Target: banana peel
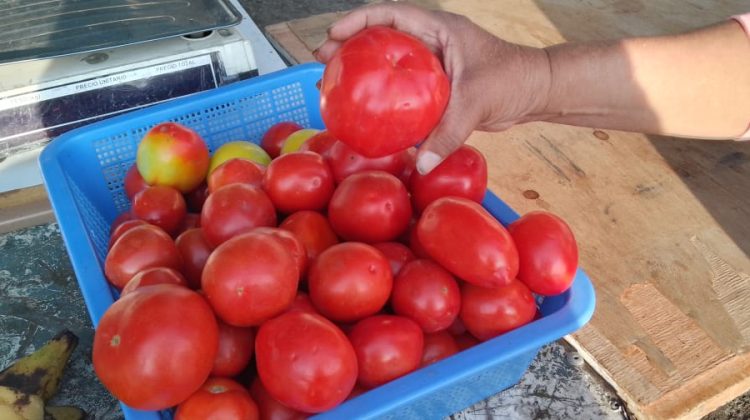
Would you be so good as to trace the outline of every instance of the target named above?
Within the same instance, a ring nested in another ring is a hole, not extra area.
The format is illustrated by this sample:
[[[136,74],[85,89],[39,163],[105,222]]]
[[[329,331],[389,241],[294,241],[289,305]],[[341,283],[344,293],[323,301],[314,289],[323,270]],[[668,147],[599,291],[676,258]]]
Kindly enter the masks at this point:
[[[66,365],[78,342],[78,337],[68,330],[64,330],[35,352],[20,359],[15,362],[0,373],[0,386],[8,387],[25,394],[36,396],[46,403],[57,391]],[[6,418],[0,415],[0,419]]]
[[[29,394],[13,388],[5,386],[0,386],[0,419],[7,420],[44,420],[44,402],[40,396],[33,394]]]
[[[45,413],[44,420],[84,420],[86,417],[86,412],[81,409],[77,407],[71,406],[46,406],[45,409]]]

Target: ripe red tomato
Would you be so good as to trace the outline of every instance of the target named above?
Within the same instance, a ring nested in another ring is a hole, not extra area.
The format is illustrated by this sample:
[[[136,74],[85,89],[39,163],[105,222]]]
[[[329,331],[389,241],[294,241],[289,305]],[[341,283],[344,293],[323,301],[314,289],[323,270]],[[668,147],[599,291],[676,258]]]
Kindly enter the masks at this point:
[[[403,152],[404,167],[401,173],[397,175],[402,182],[406,185],[409,185],[409,181],[411,177],[412,173],[414,173],[416,169],[416,164],[417,150],[415,147],[411,147]]]
[[[200,227],[200,214],[192,213],[187,213],[180,224],[176,231],[173,235],[176,238],[187,230]]]
[[[376,313],[385,305],[392,290],[393,280],[388,260],[376,249],[371,246],[360,243],[349,242],[335,245],[323,252],[311,265],[308,281],[310,297],[318,311],[329,319],[340,322],[349,322],[358,320]]]
[[[237,235],[262,226],[276,226],[276,213],[272,203],[264,191],[258,188],[243,184],[230,184],[219,189],[211,194],[204,205],[201,215],[201,225],[206,240],[214,247]]]
[[[182,259],[172,239],[161,229],[152,225],[146,224],[134,227],[127,231],[115,242],[105,258],[105,276],[115,287],[122,288],[137,273],[149,268],[160,267],[172,268],[179,271],[182,267]]]
[[[126,195],[131,202],[136,194],[149,186],[145,181],[138,171],[136,164],[134,163],[129,169],[126,173],[124,180],[124,190]]]
[[[184,232],[175,240],[175,244],[181,254],[184,266],[183,272],[190,288],[195,289],[200,289],[203,269],[208,258],[212,251],[212,248],[204,238],[202,229],[198,228],[193,228]]]
[[[422,358],[421,367],[426,366],[441,360],[459,352],[459,347],[452,335],[446,331],[441,331],[424,335],[424,349]]]
[[[416,257],[412,251],[406,246],[397,242],[383,242],[372,245],[377,249],[382,252],[384,256],[388,259],[391,269],[392,275],[395,277],[401,270],[404,265],[416,259]]]
[[[205,265],[202,278],[202,289],[218,316],[226,323],[236,326],[256,326],[286,310],[295,298],[298,284],[299,274],[296,262],[283,242],[273,235],[256,232],[250,232],[235,237],[225,242],[213,251]]]
[[[391,303],[395,313],[410,318],[419,324],[425,333],[431,333],[446,329],[453,323],[458,316],[461,307],[460,290],[457,282],[450,273],[431,260],[422,259],[413,261],[405,265],[394,281]]]
[[[514,241],[519,255],[519,270],[517,278],[523,282],[535,293],[546,296],[558,295],[568,289],[572,284],[578,264],[578,250],[575,238],[568,225],[560,218],[550,213],[541,211],[535,211],[526,214],[508,226],[508,230]]]
[[[322,79],[320,108],[323,121],[332,135],[366,156],[384,156],[415,145],[426,138],[439,121],[448,102],[450,91],[450,83],[437,57],[419,40],[405,33],[383,26],[376,26],[362,30],[344,43],[327,65]]]
[[[259,377],[269,394],[285,405],[303,412],[318,413],[332,408],[344,401],[353,388],[357,378],[357,358],[349,341],[342,331],[331,322],[319,315],[301,311],[290,311],[264,323],[260,328],[256,337],[256,358]]]
[[[361,320],[357,323],[349,334],[349,338],[356,354],[359,368],[358,383],[368,389],[381,385],[411,372],[419,367],[421,362],[424,344],[423,333],[418,324],[408,318],[390,315],[378,315]]]
[[[150,185],[156,185],[172,187],[184,193],[195,189],[205,178],[209,165],[209,151],[201,137],[194,130],[177,123],[167,122],[156,125],[143,137],[138,146],[136,163],[139,171],[145,181]]]
[[[415,210],[420,213],[432,202],[439,198],[449,196],[465,197],[480,204],[483,199],[487,188],[487,169],[486,160],[478,150],[468,145],[463,145],[450,155],[439,165],[427,175],[422,175],[416,171],[412,172],[409,183]]]
[[[150,268],[137,273],[131,280],[130,279],[120,293],[120,297],[124,296],[139,288],[159,284],[172,284],[184,287],[188,286],[187,282],[180,272],[170,268],[160,267]]]
[[[480,341],[468,332],[464,332],[464,333],[453,336],[458,347],[459,351],[463,351],[480,343]]]
[[[149,224],[141,219],[131,219],[118,224],[112,231],[109,242],[108,248],[111,248],[116,241],[126,232],[132,228],[137,226]]]
[[[331,225],[336,233],[347,240],[374,243],[394,240],[408,228],[412,213],[408,193],[402,182],[392,175],[381,171],[372,171],[355,174],[347,178],[337,187],[329,204],[328,215]]]
[[[218,346],[218,329],[215,317],[210,307],[203,297],[187,288],[168,284],[161,284],[139,289],[114,302],[101,318],[95,333],[93,344],[93,365],[99,379],[114,396],[129,406],[141,410],[157,410],[169,408],[183,401],[200,387],[209,375]]]
[[[222,187],[234,183],[242,183],[258,188],[262,187],[263,176],[265,170],[258,164],[250,160],[239,158],[234,158],[223,163],[210,173],[207,179],[208,191],[209,193],[213,192]]]
[[[302,291],[298,291],[295,299],[292,304],[287,310],[288,311],[296,310],[318,314],[319,314],[308,294]]]
[[[178,405],[175,415],[174,420],[259,420],[258,406],[245,388],[233,380],[226,378],[209,378],[201,387],[186,400]]]
[[[334,140],[324,156],[331,169],[336,183],[340,183],[346,178],[356,173],[375,170],[379,170],[390,173],[395,176],[400,176],[403,172],[410,158],[407,152],[399,152],[389,155],[377,158],[368,158],[357,152],[342,142]]]
[[[218,349],[211,373],[211,375],[223,377],[232,377],[237,375],[243,371],[248,365],[253,355],[255,334],[252,328],[237,327],[218,321]]]
[[[481,341],[485,341],[496,336],[514,329],[531,322],[534,318],[537,310],[534,298],[530,290],[522,283],[514,278],[508,285],[495,288],[485,288],[466,283],[462,284],[461,291],[462,306],[460,316],[465,326],[470,333]]]
[[[261,146],[268,154],[272,158],[279,157],[281,148],[284,142],[289,135],[299,130],[303,129],[303,127],[291,121],[284,121],[275,124],[268,129],[261,140]]]
[[[125,212],[121,213],[115,218],[110,226],[110,235],[112,235],[117,228],[122,224],[130,220],[137,220],[130,210]]]
[[[250,387],[250,394],[257,403],[261,420],[306,420],[309,415],[293,409],[284,405],[268,394],[259,378],[256,378]]]
[[[305,151],[309,151],[314,152],[326,158],[328,155],[331,148],[338,140],[334,139],[326,129],[315,134],[307,140],[303,142],[299,149],[300,152]]]
[[[431,258],[430,254],[426,250],[419,239],[417,227],[417,223],[415,223],[409,227],[409,236],[408,240],[409,246],[411,250],[417,258]]]
[[[298,238],[305,248],[309,264],[316,259],[320,253],[339,242],[338,238],[327,219],[320,213],[313,211],[300,211],[294,213],[286,218],[278,227],[291,232]]]
[[[263,179],[263,187],[277,210],[283,213],[290,213],[303,210],[321,210],[326,207],[334,191],[334,183],[330,168],[319,154],[311,152],[295,152],[280,156],[270,163]]]
[[[420,243],[434,260],[461,279],[481,287],[497,287],[509,284],[518,274],[518,254],[512,239],[506,229],[483,208],[475,202],[464,198],[454,197],[444,197],[435,201],[426,208],[417,225],[417,233]]]
[[[134,196],[133,201],[132,212],[136,217],[161,228],[169,234],[175,234],[187,212],[185,202],[181,193],[175,189],[170,187],[156,186],[150,186],[139,192]]]
[[[197,187],[193,190],[185,195],[185,199],[189,212],[199,213],[201,212],[204,204],[209,195],[207,183],[202,183]]]
[[[295,234],[287,230],[279,228],[264,227],[260,227],[253,230],[254,232],[272,235],[281,241],[295,261],[300,274],[300,279],[305,274],[307,267],[307,255],[305,247]]]

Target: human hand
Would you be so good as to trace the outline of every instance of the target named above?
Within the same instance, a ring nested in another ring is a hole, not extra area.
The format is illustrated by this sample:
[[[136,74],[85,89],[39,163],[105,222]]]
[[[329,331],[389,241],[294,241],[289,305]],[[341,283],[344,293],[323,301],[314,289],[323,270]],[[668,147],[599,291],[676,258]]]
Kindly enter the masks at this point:
[[[462,16],[440,11],[431,11],[400,3],[385,3],[364,6],[344,16],[329,29],[327,41],[313,53],[320,62],[327,63],[343,42],[365,28],[380,25],[389,26],[422,40],[441,60],[451,83],[451,97],[441,120],[419,149],[416,169],[423,174],[428,173],[464,142],[475,129],[486,131],[502,131],[517,123],[531,120],[545,110],[550,82],[550,69],[547,55],[544,50],[508,43],[499,39]]]

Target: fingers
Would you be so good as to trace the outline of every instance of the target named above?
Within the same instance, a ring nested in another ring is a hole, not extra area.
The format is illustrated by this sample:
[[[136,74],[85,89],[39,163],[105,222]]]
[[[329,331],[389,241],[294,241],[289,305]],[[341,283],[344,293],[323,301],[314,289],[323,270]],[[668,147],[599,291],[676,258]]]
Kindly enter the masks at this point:
[[[312,53],[315,58],[320,62],[325,64],[329,62],[335,53],[341,46],[342,42],[332,40],[328,39],[321,46]]]
[[[366,6],[356,9],[339,20],[329,29],[328,34],[329,40],[344,41],[367,27],[382,25],[389,26],[417,37],[421,37],[427,32],[434,31],[439,21],[432,12],[406,4],[398,3],[380,3]]]
[[[438,124],[419,149],[416,164],[416,169],[420,174],[425,175],[430,172],[448,156],[461,146],[474,130],[479,121],[479,116],[473,117],[466,112],[473,108],[459,99],[452,99]]]

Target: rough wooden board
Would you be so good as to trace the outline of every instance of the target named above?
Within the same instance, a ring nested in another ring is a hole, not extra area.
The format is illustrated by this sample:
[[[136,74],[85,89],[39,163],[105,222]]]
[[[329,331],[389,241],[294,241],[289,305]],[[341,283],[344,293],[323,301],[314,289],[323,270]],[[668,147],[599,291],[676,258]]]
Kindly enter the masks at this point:
[[[0,193],[0,234],[44,223],[48,223],[54,221],[54,216],[45,190],[43,186],[37,186],[28,188],[9,191],[4,193]]]
[[[475,133],[468,142],[481,149],[491,163],[490,188],[521,213],[542,208],[561,215],[572,225],[581,245],[581,264],[595,283],[598,307],[592,321],[569,339],[614,386],[641,419],[699,418],[750,388],[750,268],[750,143],[685,140],[539,123],[516,127],[504,133]],[[540,47],[566,41],[610,39],[625,36],[675,33],[710,24],[749,9],[745,1],[682,1],[592,0],[584,3],[571,0],[485,2],[480,0],[421,1],[427,6],[462,14],[507,40]],[[283,23],[308,53],[322,38],[332,18],[329,14]],[[524,191],[537,191],[538,199],[525,199]],[[302,55],[299,62],[312,60]]]

